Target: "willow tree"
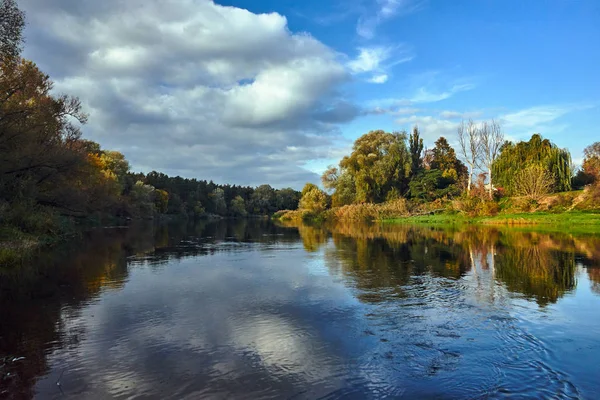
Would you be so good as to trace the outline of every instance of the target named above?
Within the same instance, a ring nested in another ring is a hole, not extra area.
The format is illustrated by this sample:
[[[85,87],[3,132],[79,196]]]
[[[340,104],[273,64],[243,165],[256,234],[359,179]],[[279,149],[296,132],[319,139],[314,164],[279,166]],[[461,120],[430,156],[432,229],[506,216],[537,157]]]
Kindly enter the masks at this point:
[[[571,190],[571,157],[568,150],[560,148],[548,140],[538,134],[534,134],[528,142],[523,141],[516,143],[508,142],[502,147],[500,155],[495,161],[492,166],[492,171],[495,178],[494,182],[496,186],[501,187],[510,195],[515,195],[517,191],[517,179],[519,172],[531,166],[539,166],[543,168],[551,174],[553,178],[551,192],[558,192]]]

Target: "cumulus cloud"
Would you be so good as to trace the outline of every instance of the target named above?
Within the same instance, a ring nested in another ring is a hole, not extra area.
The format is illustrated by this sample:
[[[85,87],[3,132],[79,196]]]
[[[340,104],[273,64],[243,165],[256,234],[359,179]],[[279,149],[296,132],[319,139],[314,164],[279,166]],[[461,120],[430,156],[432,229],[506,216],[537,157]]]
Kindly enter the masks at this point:
[[[340,135],[338,124],[350,121],[361,113],[357,107],[342,99],[344,83],[349,79],[349,71],[335,52],[308,34],[289,32],[286,17],[275,13],[255,14],[239,8],[220,6],[209,0],[129,1],[76,2],[72,0],[23,0],[20,5],[28,14],[27,47],[25,56],[34,60],[56,80],[56,90],[79,96],[90,114],[90,123],[85,129],[85,135],[106,147],[123,151],[135,169],[156,169],[168,173],[234,183],[255,185],[266,182],[279,186],[290,184],[297,187],[318,177],[301,167],[306,161],[325,157]]]

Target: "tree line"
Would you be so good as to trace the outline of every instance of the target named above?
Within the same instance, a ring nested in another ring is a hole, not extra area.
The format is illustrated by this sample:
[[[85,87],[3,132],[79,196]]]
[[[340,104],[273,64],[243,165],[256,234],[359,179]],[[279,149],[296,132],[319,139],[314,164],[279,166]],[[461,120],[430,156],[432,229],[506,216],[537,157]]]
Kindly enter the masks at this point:
[[[192,217],[214,214],[224,216],[266,215],[283,208],[295,209],[301,194],[291,188],[277,190],[268,185],[256,187],[221,185],[210,181],[172,177],[155,171],[148,174],[133,173],[124,155],[119,152],[102,149],[98,143],[82,138],[81,126],[88,121],[79,99],[71,96],[53,94],[53,81],[32,62],[21,57],[25,16],[14,0],[0,0],[0,225],[17,227],[25,231],[34,232],[56,231],[62,222],[60,217],[81,218],[93,216],[100,219],[108,217],[151,217],[158,213],[182,214]]]
[[[356,204],[391,202],[400,199],[410,200],[414,203],[430,203],[439,200],[462,198],[470,199],[476,197],[485,201],[492,201],[504,196],[524,197],[537,200],[547,194],[580,189],[587,185],[600,184],[600,141],[585,148],[585,158],[581,169],[575,171],[569,151],[560,147],[536,133],[527,141],[512,142],[505,139],[501,124],[494,120],[477,123],[471,120],[461,122],[457,128],[458,154],[445,137],[440,137],[431,149],[425,149],[419,128],[415,126],[410,134],[403,132],[390,133],[380,130],[368,132],[355,141],[350,155],[344,157],[337,166],[331,166],[322,174],[323,191],[313,184],[307,184],[302,192],[299,209],[317,212],[327,209]]]

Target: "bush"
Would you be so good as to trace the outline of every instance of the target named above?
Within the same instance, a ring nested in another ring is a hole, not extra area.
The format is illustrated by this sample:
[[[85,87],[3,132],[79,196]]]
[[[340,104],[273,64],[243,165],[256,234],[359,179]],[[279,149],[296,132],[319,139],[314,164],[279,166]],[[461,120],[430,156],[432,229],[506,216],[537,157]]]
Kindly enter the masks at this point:
[[[463,198],[453,201],[452,206],[454,210],[467,215],[470,217],[487,216],[494,216],[500,211],[500,207],[498,203],[494,201],[484,199],[480,197],[463,197]]]
[[[524,196],[534,201],[538,201],[551,192],[553,188],[556,179],[555,176],[544,167],[540,165],[530,165],[516,173],[513,186],[514,193],[519,196]]]
[[[600,182],[586,188],[582,196],[581,200],[575,207],[576,209],[581,210],[600,210]]]
[[[402,198],[399,199],[379,204],[367,203],[348,205],[332,209],[330,214],[329,212],[330,219],[370,221],[375,220],[389,219],[408,216],[410,213],[407,201]]]
[[[518,211],[523,212],[531,212],[536,211],[536,210],[539,206],[539,204],[537,200],[531,198],[525,197],[521,197],[519,198],[515,198],[514,204],[514,208]]]

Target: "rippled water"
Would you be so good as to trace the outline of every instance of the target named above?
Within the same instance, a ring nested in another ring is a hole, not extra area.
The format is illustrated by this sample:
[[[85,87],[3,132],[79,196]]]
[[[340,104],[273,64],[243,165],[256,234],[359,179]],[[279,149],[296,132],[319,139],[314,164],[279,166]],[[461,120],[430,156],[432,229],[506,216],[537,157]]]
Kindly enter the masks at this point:
[[[56,398],[91,399],[124,398],[190,399],[205,398],[422,398],[598,398],[600,388],[600,237],[475,228],[441,228],[342,224],[328,227],[282,227],[266,221],[236,221],[191,225],[150,226],[94,231],[86,240],[44,256],[27,268],[0,272],[0,398]]]

